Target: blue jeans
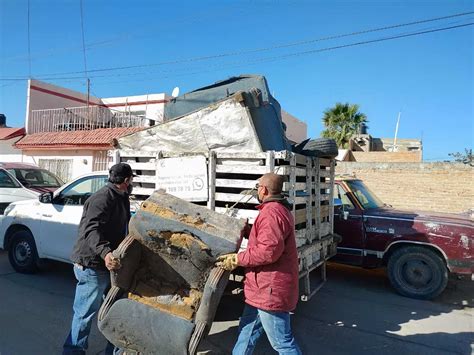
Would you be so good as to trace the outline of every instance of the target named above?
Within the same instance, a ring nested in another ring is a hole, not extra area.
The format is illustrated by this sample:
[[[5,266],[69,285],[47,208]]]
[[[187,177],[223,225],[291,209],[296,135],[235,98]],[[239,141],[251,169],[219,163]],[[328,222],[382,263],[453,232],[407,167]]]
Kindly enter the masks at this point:
[[[70,332],[63,346],[63,354],[83,355],[88,347],[88,339],[93,319],[100,307],[104,294],[110,287],[110,273],[106,270],[99,270],[88,268],[80,268],[74,264],[74,273],[77,281],[75,296],[73,306],[74,313]],[[114,346],[108,342],[105,352],[107,354],[114,354]]]
[[[232,351],[233,355],[244,355],[252,354],[259,338],[265,332],[270,343],[274,350],[281,354],[290,354],[301,355],[302,353],[291,331],[290,316],[289,312],[277,312],[265,311],[246,304],[239,324],[239,334],[238,339]]]

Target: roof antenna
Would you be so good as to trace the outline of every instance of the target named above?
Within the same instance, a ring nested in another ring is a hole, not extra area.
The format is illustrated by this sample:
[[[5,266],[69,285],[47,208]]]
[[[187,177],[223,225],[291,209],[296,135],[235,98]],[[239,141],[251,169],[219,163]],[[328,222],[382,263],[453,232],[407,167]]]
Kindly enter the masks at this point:
[[[398,116],[395,131],[394,139],[392,149],[393,153],[394,152],[398,151],[397,142],[397,138],[399,126],[401,114],[401,109],[398,114]]]

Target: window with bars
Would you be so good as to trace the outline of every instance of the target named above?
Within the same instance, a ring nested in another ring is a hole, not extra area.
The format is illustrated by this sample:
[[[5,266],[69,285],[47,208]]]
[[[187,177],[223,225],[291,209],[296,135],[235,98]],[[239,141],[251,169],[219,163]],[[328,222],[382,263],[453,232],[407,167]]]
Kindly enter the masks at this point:
[[[38,165],[43,168],[51,172],[60,178],[62,181],[67,182],[72,178],[72,171],[73,159],[39,159]]]
[[[92,168],[93,171],[97,171],[108,170],[109,166],[109,164],[112,160],[112,156],[109,156],[108,151],[104,150],[106,151],[98,151],[94,152],[93,159],[93,164]]]

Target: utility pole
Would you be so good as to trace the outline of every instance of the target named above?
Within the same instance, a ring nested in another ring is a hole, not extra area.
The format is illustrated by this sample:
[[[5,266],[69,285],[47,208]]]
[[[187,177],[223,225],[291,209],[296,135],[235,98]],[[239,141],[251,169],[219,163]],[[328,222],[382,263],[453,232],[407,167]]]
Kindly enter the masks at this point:
[[[90,80],[91,79],[87,78],[87,120],[90,122],[90,90]]]

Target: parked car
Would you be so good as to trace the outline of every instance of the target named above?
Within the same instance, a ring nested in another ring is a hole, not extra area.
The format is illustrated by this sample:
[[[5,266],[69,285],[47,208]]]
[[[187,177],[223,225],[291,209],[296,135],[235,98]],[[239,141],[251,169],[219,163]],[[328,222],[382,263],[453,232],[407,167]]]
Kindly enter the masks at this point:
[[[46,258],[70,263],[70,255],[77,236],[78,227],[82,213],[84,204],[88,197],[106,184],[108,179],[108,172],[95,172],[80,177],[61,187],[54,192],[46,192],[40,195],[33,200],[15,202],[6,207],[2,223],[0,227],[0,247],[8,251],[10,263],[17,272],[31,273],[37,270],[39,258]]]
[[[41,193],[49,191],[54,191],[64,184],[62,180],[49,171],[32,164],[22,163],[0,163],[0,167],[8,171],[12,175],[25,187],[31,190]]]
[[[0,167],[0,215],[3,215],[5,210],[10,203],[23,200],[33,199],[37,198],[38,194],[31,191],[22,186],[20,182],[16,179],[4,169]]]
[[[405,296],[422,299],[431,299],[440,294],[446,287],[449,273],[472,278],[474,270],[473,249],[474,251],[473,220],[468,214],[454,214],[398,210],[384,203],[359,180],[351,178],[337,179],[334,190],[335,201],[334,224],[334,232],[342,236],[342,240],[338,245],[335,261],[369,268],[386,267],[390,281],[395,290]]]

